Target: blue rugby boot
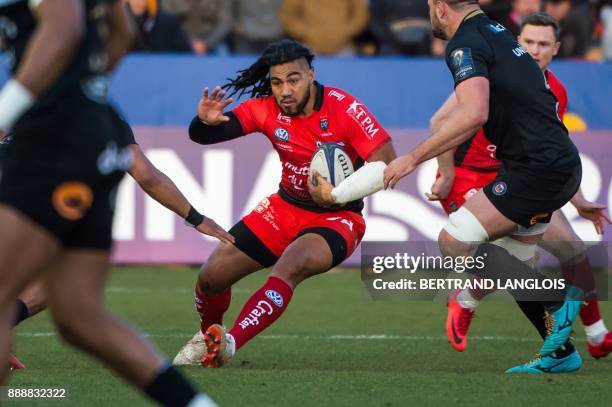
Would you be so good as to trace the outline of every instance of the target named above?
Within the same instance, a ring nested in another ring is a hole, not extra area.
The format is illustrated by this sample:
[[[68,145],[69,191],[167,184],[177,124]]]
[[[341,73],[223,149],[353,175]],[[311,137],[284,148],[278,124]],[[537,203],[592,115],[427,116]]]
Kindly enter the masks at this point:
[[[569,286],[566,295],[566,300],[559,309],[553,312],[546,312],[545,317],[545,322],[547,331],[547,335],[538,353],[542,356],[547,356],[551,354],[561,347],[569,338],[572,331],[572,326],[575,319],[579,312],[584,294],[582,290],[576,287]]]
[[[550,356],[539,357],[526,364],[513,367],[507,370],[506,373],[522,373],[533,374],[556,373],[569,373],[579,370],[582,364],[582,360],[576,348],[574,351],[565,357],[557,358]]]

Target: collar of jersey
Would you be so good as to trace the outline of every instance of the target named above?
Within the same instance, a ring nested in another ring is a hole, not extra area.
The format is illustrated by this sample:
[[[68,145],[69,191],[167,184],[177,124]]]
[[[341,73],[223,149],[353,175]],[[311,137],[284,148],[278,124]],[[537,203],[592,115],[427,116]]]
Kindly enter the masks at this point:
[[[468,20],[474,17],[485,13],[480,9],[476,9],[466,15],[462,20],[460,25],[461,25]]]
[[[318,111],[320,111],[321,108],[323,103],[324,95],[324,86],[318,82],[316,81],[315,80],[316,91],[315,102],[313,108],[313,110]]]

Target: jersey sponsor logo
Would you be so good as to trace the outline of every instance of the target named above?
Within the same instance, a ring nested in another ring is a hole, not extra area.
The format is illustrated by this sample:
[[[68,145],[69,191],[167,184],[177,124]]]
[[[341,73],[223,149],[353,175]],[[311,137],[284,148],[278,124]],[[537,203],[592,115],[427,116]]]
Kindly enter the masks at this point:
[[[346,112],[358,122],[361,126],[365,133],[368,138],[373,139],[380,130],[375,124],[368,112],[364,109],[363,105],[356,100],[354,100],[349,107]]]
[[[343,94],[338,92],[335,90],[331,90],[328,94],[328,96],[333,97],[334,97],[339,101],[341,101],[347,96]]]
[[[514,48],[512,51],[515,56],[520,57],[524,55],[528,54],[528,51],[524,48],[521,46]]]
[[[285,142],[289,140],[290,136],[289,132],[285,129],[281,127],[278,127],[274,132],[275,137],[280,141]]]
[[[471,50],[470,48],[461,48],[454,50],[451,54],[451,65],[455,81],[463,80],[470,75],[475,72],[475,68],[472,57]]]
[[[118,148],[114,142],[109,142],[105,150],[98,156],[97,165],[100,174],[104,175],[108,175],[115,171],[126,171],[131,168],[133,161],[132,153],[129,148]]]
[[[496,33],[500,33],[506,31],[506,29],[503,25],[499,23],[495,24],[492,23],[487,26],[492,32]]]
[[[544,213],[539,213],[533,216],[530,220],[530,225],[534,225],[537,224],[539,219],[546,219],[549,215],[549,213],[547,212],[542,212]]]
[[[506,193],[508,188],[506,183],[502,181],[498,181],[492,186],[492,190],[493,194],[497,196],[501,196],[505,194]]]
[[[57,186],[52,193],[52,202],[53,206],[59,215],[64,218],[71,221],[76,221],[82,219],[93,204],[93,193],[90,187],[84,183],[76,181],[68,181]]]
[[[283,123],[289,125],[291,124],[291,117],[284,115],[281,113],[279,113],[277,117],[277,121],[281,123]]]
[[[281,294],[274,290],[267,290],[266,289],[265,294],[270,300],[272,300],[277,307],[282,307],[284,302],[283,298]]]

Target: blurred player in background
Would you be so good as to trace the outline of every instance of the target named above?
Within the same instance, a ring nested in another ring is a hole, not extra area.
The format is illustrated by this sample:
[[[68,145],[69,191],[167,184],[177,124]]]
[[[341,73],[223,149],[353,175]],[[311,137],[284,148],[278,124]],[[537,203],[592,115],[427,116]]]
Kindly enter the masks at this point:
[[[587,337],[587,344],[590,354],[596,358],[604,357],[612,351],[612,333],[608,332],[601,317],[595,292],[594,281],[586,253],[586,246],[573,231],[569,222],[561,210],[557,210],[553,214],[549,225],[539,245],[557,257],[561,264],[564,278],[569,282],[579,282],[584,286],[587,297],[580,313]],[[495,145],[488,140],[482,128],[476,135],[452,150],[438,157],[439,167],[439,176],[433,186],[431,193],[427,195],[430,200],[439,200],[447,214],[457,211],[469,197],[475,194],[496,177],[502,163],[495,156]],[[567,110],[568,101],[566,89],[547,67],[560,47],[558,22],[545,13],[533,13],[523,20],[520,30],[519,42],[529,52],[543,72],[551,89],[559,104],[558,112],[561,120]],[[451,294],[448,306],[447,335],[452,346],[460,352],[465,350],[467,343],[467,332],[476,307],[483,298],[492,291],[477,289],[465,289]],[[604,205],[588,202],[579,189],[571,201],[581,216],[592,221],[598,234],[603,234],[603,223],[610,222]],[[436,114],[432,120],[433,124],[439,120]]]
[[[10,130],[13,136],[3,168],[0,183],[0,276],[0,360],[7,360],[17,297],[34,279],[42,278],[51,314],[60,334],[65,341],[101,360],[123,378],[161,404],[176,406],[215,406],[207,396],[198,393],[187,380],[132,329],[108,313],[103,306],[103,288],[109,269],[114,192],[132,160],[120,119],[106,100],[107,75],[126,52],[133,35],[123,2],[96,0],[0,0],[1,34],[0,43],[10,57],[13,76],[0,91],[0,139]],[[6,382],[7,367],[1,365],[0,382]]]
[[[201,144],[213,144],[258,132],[265,134],[278,153],[282,163],[282,179],[278,192],[262,200],[258,206],[230,230],[236,240],[235,244],[220,243],[200,271],[195,290],[195,303],[201,321],[199,330],[175,357],[174,364],[202,364],[207,367],[218,367],[226,363],[236,351],[280,317],[289,304],[295,288],[305,279],[327,271],[339,264],[353,252],[363,237],[365,224],[361,214],[363,197],[376,191],[364,187],[371,178],[379,179],[381,189],[384,166],[396,157],[389,136],[363,104],[341,89],[324,86],[315,81],[311,51],[295,41],[283,40],[269,45],[257,61],[224,87],[234,94],[249,94],[252,98],[225,114],[224,110],[233,100],[218,86],[210,94],[206,88],[190,127],[190,139]],[[320,176],[309,182],[310,161],[319,144],[324,142],[341,142],[358,170],[334,189]],[[228,332],[222,325],[222,318],[230,303],[232,285],[244,277],[266,267],[272,267],[268,280],[246,303]],[[354,188],[344,188],[356,184]]]
[[[483,127],[486,135],[497,148],[496,153],[502,163],[501,169],[493,179],[450,216],[438,240],[444,255],[486,257],[484,276],[494,279],[539,280],[545,279],[529,266],[535,255],[536,245],[546,230],[553,212],[560,208],[576,194],[581,181],[581,164],[577,149],[571,141],[557,111],[558,103],[538,65],[503,26],[489,19],[478,6],[477,0],[429,0],[430,14],[434,36],[448,40],[446,61],[455,83],[454,97],[450,97],[437,114],[431,126],[432,136],[404,156],[393,161],[385,170],[385,186],[394,187],[398,180],[414,171],[420,163],[440,155],[471,138]],[[584,293],[576,287],[568,287],[567,298],[543,300],[528,289],[507,290],[519,304],[522,310],[544,339],[537,358],[528,364],[508,369],[508,373],[570,372],[581,368],[581,358],[569,339]]]
[[[169,177],[160,171],[150,162],[136,142],[132,131],[128,124],[122,121],[125,133],[128,138],[128,144],[132,154],[133,162],[128,172],[146,193],[152,198],[184,219],[186,224],[195,228],[198,232],[215,237],[223,242],[234,243],[234,237],[224,230],[211,219],[199,213],[188,201]],[[33,283],[20,296],[17,302],[17,316],[15,320],[16,325],[46,309],[46,298],[43,283]],[[8,362],[13,369],[21,369],[26,367],[12,354]],[[0,147],[0,165],[3,157],[5,157],[8,143],[2,143]]]

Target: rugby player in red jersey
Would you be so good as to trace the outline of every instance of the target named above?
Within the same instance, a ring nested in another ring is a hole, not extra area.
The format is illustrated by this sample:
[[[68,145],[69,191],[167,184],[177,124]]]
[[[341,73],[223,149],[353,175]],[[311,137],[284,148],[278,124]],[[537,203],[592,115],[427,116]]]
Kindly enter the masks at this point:
[[[209,94],[206,89],[190,128],[190,139],[201,144],[212,144],[259,132],[265,135],[278,153],[282,163],[282,179],[278,192],[262,200],[257,207],[229,231],[235,238],[235,244],[220,243],[200,271],[195,290],[195,303],[201,322],[199,331],[177,354],[174,364],[202,364],[207,367],[218,367],[226,363],[236,351],[280,317],[289,304],[295,288],[305,279],[325,272],[339,264],[355,250],[365,233],[365,223],[361,215],[363,197],[376,191],[363,187],[373,183],[362,181],[372,179],[382,188],[384,167],[396,157],[389,136],[363,104],[343,90],[322,85],[315,81],[311,51],[295,41],[283,40],[269,45],[258,60],[222,89],[218,86]],[[358,170],[334,189],[319,176],[309,178],[310,161],[317,147],[324,142],[341,143]],[[270,276],[263,286],[251,296],[238,315],[233,326],[228,331],[220,324],[231,299],[231,286],[244,277],[266,267],[271,267]],[[232,102],[225,90],[237,95],[248,94],[253,97],[226,114],[222,111]]]
[[[482,128],[475,136],[455,149],[439,157],[439,173],[431,192],[427,195],[430,200],[440,200],[445,211],[449,214],[457,210],[467,200],[495,178],[502,162],[495,158],[495,146],[487,138]],[[597,299],[594,292],[594,284],[589,262],[585,255],[585,245],[574,232],[562,211],[558,210],[553,214],[550,224],[539,245],[557,257],[561,264],[564,277],[569,281],[580,280],[581,285],[587,285],[587,297],[580,313],[586,331],[588,348],[591,355],[596,358],[604,357],[612,351],[612,333],[608,332],[601,317]],[[534,13],[523,20],[519,41],[522,46],[527,49],[542,70],[552,91],[558,100],[558,112],[561,119],[566,114],[568,101],[566,89],[548,68],[553,57],[557,54],[559,47],[559,25],[553,18],[544,13]],[[461,353],[466,348],[468,328],[477,305],[490,291],[478,289],[466,289],[451,293],[448,304],[447,335],[452,346]],[[571,201],[581,216],[592,221],[598,234],[602,234],[604,221],[610,222],[605,212],[605,206],[587,201],[579,190]],[[453,103],[454,93],[448,103]],[[445,107],[437,113],[444,114]],[[434,116],[432,123],[439,119]]]

